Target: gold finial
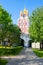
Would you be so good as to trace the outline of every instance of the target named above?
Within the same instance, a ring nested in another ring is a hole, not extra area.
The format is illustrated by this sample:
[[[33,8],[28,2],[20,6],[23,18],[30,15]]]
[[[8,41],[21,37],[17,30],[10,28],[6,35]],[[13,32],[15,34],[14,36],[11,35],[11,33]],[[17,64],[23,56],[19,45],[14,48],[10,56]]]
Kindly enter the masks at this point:
[[[27,11],[25,7],[23,13],[27,15],[28,15],[28,9]]]

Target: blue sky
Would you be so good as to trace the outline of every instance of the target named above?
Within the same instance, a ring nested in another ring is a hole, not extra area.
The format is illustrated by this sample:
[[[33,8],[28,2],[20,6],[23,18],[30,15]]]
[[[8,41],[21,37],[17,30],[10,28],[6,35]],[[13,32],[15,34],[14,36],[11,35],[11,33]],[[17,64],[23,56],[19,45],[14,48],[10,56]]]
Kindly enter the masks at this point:
[[[43,6],[43,0],[0,0],[0,3],[4,9],[8,11],[12,16],[13,23],[16,24],[17,24],[17,19],[19,18],[20,12],[20,11],[24,9],[24,6],[27,10],[28,8],[29,14],[30,15],[31,15],[33,10],[37,8],[38,7],[39,7]]]

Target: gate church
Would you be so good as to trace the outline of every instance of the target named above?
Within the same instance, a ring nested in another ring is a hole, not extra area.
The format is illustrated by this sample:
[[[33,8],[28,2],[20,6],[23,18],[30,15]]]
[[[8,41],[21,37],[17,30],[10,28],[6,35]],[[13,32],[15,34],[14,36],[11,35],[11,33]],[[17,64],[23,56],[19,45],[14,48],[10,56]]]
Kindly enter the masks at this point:
[[[29,34],[29,30],[28,32],[29,28],[29,21],[28,10],[27,11],[25,7],[23,11],[20,11],[20,16],[18,20],[18,25],[21,30],[21,36],[20,37],[23,41],[24,39],[24,45],[25,47],[29,47],[29,39],[30,41]]]

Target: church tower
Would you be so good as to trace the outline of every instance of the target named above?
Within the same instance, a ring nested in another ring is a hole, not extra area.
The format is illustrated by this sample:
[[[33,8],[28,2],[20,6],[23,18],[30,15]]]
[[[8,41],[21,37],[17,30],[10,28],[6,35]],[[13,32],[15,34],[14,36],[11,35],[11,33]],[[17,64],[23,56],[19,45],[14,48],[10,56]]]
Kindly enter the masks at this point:
[[[29,18],[28,13],[29,15],[28,10],[27,11],[25,7],[23,11],[20,11],[20,16],[18,20],[18,25],[21,30],[21,36],[20,36],[24,41],[24,46],[28,47],[30,45],[28,43],[29,39],[28,35],[29,23]]]
[[[23,11],[24,12],[20,11],[20,17],[18,23],[19,28],[20,28],[22,33],[27,34],[28,34],[28,28],[29,24],[28,13],[28,9],[27,11],[25,7]]]

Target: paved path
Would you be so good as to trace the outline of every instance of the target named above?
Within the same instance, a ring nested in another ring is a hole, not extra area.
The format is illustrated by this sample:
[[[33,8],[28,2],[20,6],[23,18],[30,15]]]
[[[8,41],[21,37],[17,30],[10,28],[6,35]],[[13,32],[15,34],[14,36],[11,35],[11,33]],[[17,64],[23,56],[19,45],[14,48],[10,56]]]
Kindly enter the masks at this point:
[[[6,64],[9,65],[43,65],[43,59],[41,59],[34,54],[32,50],[33,49],[28,48],[24,48],[24,50],[17,56],[13,56],[7,60],[9,60],[10,61]]]

